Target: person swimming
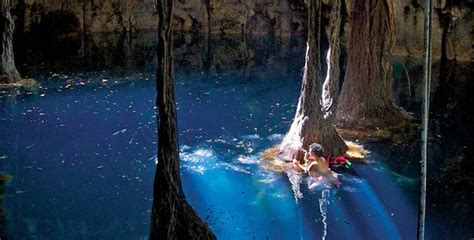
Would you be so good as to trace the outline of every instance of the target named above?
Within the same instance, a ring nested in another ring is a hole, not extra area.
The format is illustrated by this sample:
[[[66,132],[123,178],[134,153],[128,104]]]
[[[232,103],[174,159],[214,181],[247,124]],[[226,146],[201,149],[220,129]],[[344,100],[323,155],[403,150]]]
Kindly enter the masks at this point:
[[[311,177],[318,177],[322,173],[328,171],[328,169],[325,158],[323,157],[324,153],[324,151],[321,145],[317,143],[314,143],[309,146],[309,151],[303,150],[305,152],[304,159],[304,163],[302,164],[298,161],[296,159],[292,161],[297,168],[298,169],[306,173]]]
[[[325,178],[337,186],[341,184],[340,183],[335,175],[329,167],[329,165],[324,157],[324,150],[322,146],[318,143],[314,143],[309,146],[309,151],[303,150],[305,153],[305,162],[302,164],[295,159],[293,162],[294,166],[301,171],[307,173],[309,177],[314,178],[321,179]]]

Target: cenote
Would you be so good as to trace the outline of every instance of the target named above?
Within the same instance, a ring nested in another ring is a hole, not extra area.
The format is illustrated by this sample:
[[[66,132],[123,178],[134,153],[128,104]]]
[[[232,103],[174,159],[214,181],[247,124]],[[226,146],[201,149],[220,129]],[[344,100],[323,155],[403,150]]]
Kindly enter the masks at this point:
[[[181,178],[186,198],[219,239],[416,239],[419,183],[420,135],[419,130],[383,141],[359,140],[370,152],[367,164],[354,163],[355,174],[342,174],[340,188],[310,188],[304,179],[298,186],[303,197],[297,200],[294,191],[296,187],[284,173],[274,172],[263,167],[259,153],[281,142],[293,119],[300,90],[306,43],[304,37],[274,38],[267,36],[244,37],[240,35],[224,37],[180,34],[175,36],[174,48],[175,64],[175,81],[181,165]],[[53,45],[56,50],[47,52],[34,47],[17,49],[18,67],[23,74],[38,81],[41,86],[31,90],[3,90],[0,96],[1,112],[0,171],[12,177],[4,189],[2,225],[7,236],[13,239],[147,239],[150,229],[153,183],[156,164],[156,77],[155,50],[156,32],[141,32],[132,37],[110,34],[95,34],[76,46]],[[432,123],[429,165],[427,220],[427,239],[461,239],[473,236],[472,205],[472,190],[451,189],[452,178],[444,167],[467,152],[472,144],[472,84],[469,68],[460,63],[450,63],[450,68],[456,68],[455,75],[450,76],[449,84],[441,84],[437,74],[433,74]],[[396,102],[414,115],[414,122],[419,122],[421,107],[422,62],[416,59],[398,58],[393,62]],[[439,64],[435,64],[433,72],[439,71]]]

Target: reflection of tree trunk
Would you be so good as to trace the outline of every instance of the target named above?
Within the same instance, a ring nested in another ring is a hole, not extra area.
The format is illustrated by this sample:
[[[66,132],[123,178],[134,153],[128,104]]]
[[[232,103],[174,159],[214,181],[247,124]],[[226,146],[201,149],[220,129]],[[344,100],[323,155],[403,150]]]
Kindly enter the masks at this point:
[[[303,80],[301,92],[295,117],[290,129],[288,133],[283,140],[281,145],[279,154],[281,158],[288,160],[295,158],[300,159],[302,152],[298,149],[301,147],[306,149],[312,143],[317,142],[322,144],[328,154],[337,154],[344,153],[348,148],[329,120],[324,118],[324,112],[320,103],[322,96],[323,82],[321,60],[322,40],[325,36],[322,21],[324,17],[322,13],[322,4],[320,0],[310,0],[308,4],[309,17],[308,26],[308,38]],[[338,61],[329,61],[333,64],[338,65]],[[331,38],[333,41],[334,37],[331,33]]]
[[[211,23],[212,9],[211,7],[210,0],[204,0],[206,8],[207,16],[207,25],[206,44],[206,51],[204,61],[204,71],[209,74],[210,74],[211,65],[212,61],[212,49],[213,51],[212,43],[211,28],[212,30]]]
[[[23,34],[25,31],[25,8],[26,8],[25,4],[25,0],[19,0],[16,7],[16,14],[14,14],[17,18],[15,22],[16,22],[16,34],[21,33],[19,34]]]
[[[86,19],[87,11],[87,1],[85,0],[83,0],[82,11],[82,35],[83,39],[86,33],[86,25],[87,17]]]
[[[348,52],[348,62],[346,76],[339,101],[336,119],[338,126],[348,129],[370,129],[396,127],[406,123],[406,115],[404,111],[395,105],[392,87],[392,69],[390,60],[395,41],[394,17],[393,12],[392,0],[356,0],[352,3],[351,20],[352,24]]]
[[[436,92],[433,97],[433,112],[437,114],[437,115],[431,123],[437,130],[436,134],[444,137],[440,144],[448,138],[456,123],[450,120],[456,118],[457,111],[453,111],[452,107],[460,105],[456,101],[457,97],[451,98],[452,94],[457,92],[455,88],[460,86],[452,84],[452,80],[457,80],[459,77],[454,76],[458,71],[456,56],[451,60],[448,59],[448,43],[450,39],[450,35],[451,31],[454,26],[456,17],[452,12],[453,7],[455,9],[457,5],[447,2],[445,7],[440,9],[435,8],[436,12],[438,15],[441,32],[439,72]],[[457,153],[450,152],[451,148],[441,147],[437,151],[438,158],[445,160]],[[446,164],[446,162],[441,162],[442,164]],[[449,118],[449,122],[445,120]]]
[[[205,223],[200,219],[195,211],[188,203],[182,190],[179,172],[180,168],[177,136],[176,111],[173,84],[172,41],[171,20],[172,16],[173,0],[163,0],[157,2],[157,6],[159,18],[157,56],[158,60],[157,79],[157,106],[159,111],[158,152],[157,156],[158,162],[155,175],[152,212],[152,221],[151,226],[150,239],[215,239],[215,237]]]
[[[14,27],[14,23],[11,17],[10,10],[10,0],[2,0],[1,7],[0,28],[0,66],[0,83],[13,83],[19,81],[21,78],[16,68],[14,60],[13,46],[12,42],[13,38]]]
[[[211,33],[212,24],[211,23],[212,10],[210,2],[210,0],[204,0],[205,5],[207,14],[207,28],[206,32],[207,30],[207,32],[208,37]]]
[[[438,14],[441,31],[441,40],[440,49],[441,53],[440,58],[439,86],[443,86],[449,82],[449,79],[453,71],[453,67],[456,65],[456,55],[453,56],[453,61],[448,61],[448,44],[450,39],[449,37],[452,30],[456,23],[456,19],[460,17],[458,15],[456,12],[459,6],[455,3],[451,2],[446,2],[446,6],[440,9],[436,9]]]

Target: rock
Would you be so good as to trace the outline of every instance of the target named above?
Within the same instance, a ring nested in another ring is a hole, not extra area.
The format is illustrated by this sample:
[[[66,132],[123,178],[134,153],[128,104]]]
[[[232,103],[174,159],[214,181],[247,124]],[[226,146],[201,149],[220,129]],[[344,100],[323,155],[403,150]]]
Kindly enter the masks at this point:
[[[173,27],[176,31],[197,32],[216,34],[272,34],[277,37],[305,35],[307,16],[304,0],[225,0],[175,0]],[[132,32],[138,30],[157,29],[157,18],[155,14],[155,0],[80,1],[70,0],[57,1],[53,0],[13,0],[13,12],[16,18],[17,29],[28,32],[43,21],[47,15],[53,12],[58,13],[63,12],[74,15],[78,22],[81,31],[92,32]],[[453,17],[454,24],[449,28],[447,50],[447,58],[470,61],[471,45],[472,10],[469,4],[462,1],[455,6],[449,1],[435,1],[434,20],[433,24],[434,30],[434,57],[439,58],[441,51],[441,43],[442,27],[440,23],[440,13],[448,11]],[[397,46],[393,54],[400,56],[409,56],[419,58],[423,57],[423,0],[400,0],[393,2],[396,21]],[[351,0],[345,0],[347,13],[349,14]],[[346,32],[350,24],[346,24]]]
[[[44,15],[38,27],[38,31],[40,31],[42,35],[48,38],[60,38],[69,36],[74,35],[78,36],[81,32],[80,20],[78,18],[73,12],[67,11],[51,11]]]
[[[399,1],[393,1],[395,14],[396,24],[397,46],[394,51],[394,55],[405,56],[423,57],[423,32],[424,22],[423,1],[401,0]],[[471,42],[472,12],[467,3],[459,3],[458,6],[453,6],[449,9],[453,15],[454,24],[450,27],[448,36],[447,53],[448,59],[456,58],[457,60],[470,61],[471,57]],[[442,34],[441,17],[440,13],[448,10],[446,1],[439,1],[434,5],[433,18],[433,53],[434,57],[439,58],[441,54],[441,40]]]

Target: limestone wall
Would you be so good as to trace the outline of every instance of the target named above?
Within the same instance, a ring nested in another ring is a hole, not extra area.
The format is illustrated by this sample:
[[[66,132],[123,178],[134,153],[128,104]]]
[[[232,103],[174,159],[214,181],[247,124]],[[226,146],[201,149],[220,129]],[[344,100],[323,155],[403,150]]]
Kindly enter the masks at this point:
[[[178,31],[197,32],[216,34],[272,34],[278,37],[283,36],[304,35],[306,28],[306,9],[304,0],[175,0],[174,29]],[[17,31],[23,32],[38,31],[45,27],[40,23],[50,14],[67,13],[76,17],[78,24],[74,24],[76,31],[68,30],[79,33],[84,29],[88,32],[130,32],[147,29],[156,29],[157,19],[155,12],[155,0],[115,0],[111,1],[99,0],[13,0],[13,12],[16,21]],[[441,43],[443,31],[447,31],[446,44],[447,57],[470,61],[472,54],[472,0],[435,0],[434,27],[434,54],[436,58],[440,56]],[[422,57],[423,29],[423,13],[422,0],[393,0],[396,18],[397,42],[396,55],[405,56]],[[447,28],[441,24],[444,15],[453,19]],[[350,5],[351,0],[345,0],[346,5]]]

